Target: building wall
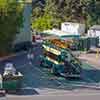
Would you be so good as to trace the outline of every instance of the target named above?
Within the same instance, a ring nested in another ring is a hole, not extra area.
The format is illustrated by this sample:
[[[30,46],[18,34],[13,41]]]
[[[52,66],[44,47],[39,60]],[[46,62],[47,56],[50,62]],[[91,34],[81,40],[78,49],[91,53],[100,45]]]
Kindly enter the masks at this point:
[[[88,36],[91,37],[99,37],[99,47],[100,45],[100,30],[94,30],[90,29],[89,31],[88,29]]]
[[[68,22],[64,22],[66,23],[62,23],[61,26],[61,30],[69,33],[72,34],[76,35],[80,35],[84,33],[85,31],[85,25],[84,24],[74,23]]]
[[[99,36],[100,38],[100,30],[88,30],[88,36],[95,37],[95,36]]]

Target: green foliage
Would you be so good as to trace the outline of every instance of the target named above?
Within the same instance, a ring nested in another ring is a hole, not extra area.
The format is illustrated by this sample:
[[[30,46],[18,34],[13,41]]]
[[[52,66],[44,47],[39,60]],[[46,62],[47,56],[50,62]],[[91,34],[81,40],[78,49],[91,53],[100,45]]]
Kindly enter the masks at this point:
[[[47,29],[51,29],[52,27],[52,22],[53,24],[52,19],[52,17],[50,16],[43,16],[41,17],[40,17],[33,22],[35,23],[32,23],[32,28],[37,29],[35,30],[41,31]]]
[[[0,5],[3,5],[1,6],[0,7],[0,53],[8,51],[11,47],[12,43],[12,42],[14,39],[17,33],[19,32],[20,28],[21,26],[22,28],[23,18],[23,9],[22,5],[18,4],[19,3],[15,0],[8,0],[10,1],[6,0],[0,0]]]
[[[59,27],[60,23],[61,23],[61,19],[60,18],[57,14],[57,10],[59,10],[55,7],[57,7],[54,2],[51,1],[53,0],[47,0],[46,3],[46,5],[44,6],[42,6],[37,3],[33,6],[33,12],[32,16],[33,14],[32,19],[32,29],[35,29],[37,31],[42,31],[48,29],[52,29],[54,27]]]
[[[51,16],[53,21],[52,23],[52,27],[54,27],[54,26],[59,28],[60,27],[60,23],[66,21],[76,22],[85,23],[87,27],[87,28],[94,24],[100,24],[100,1],[98,0],[44,0],[45,2],[46,3],[41,2],[40,4],[40,1],[33,5],[33,16],[32,20],[33,22],[32,22],[34,27],[32,28],[37,28],[35,29],[40,30],[39,28],[41,28],[39,27],[35,26],[38,22],[39,19],[40,21],[40,18],[44,18],[46,16]],[[41,25],[42,28],[41,29],[41,31],[46,28],[43,24],[43,26]],[[35,25],[34,26],[33,24],[34,24],[34,20],[35,21]],[[47,28],[48,30],[48,27]]]

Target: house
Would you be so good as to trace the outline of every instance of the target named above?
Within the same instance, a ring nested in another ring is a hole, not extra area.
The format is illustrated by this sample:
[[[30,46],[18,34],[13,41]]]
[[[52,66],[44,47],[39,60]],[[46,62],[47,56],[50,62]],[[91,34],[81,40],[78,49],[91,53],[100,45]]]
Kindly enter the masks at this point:
[[[58,36],[59,36],[59,37],[64,35],[68,35],[68,33],[62,31],[57,29],[54,29],[50,30],[46,30],[42,32],[45,33],[49,35]]]
[[[88,36],[93,37],[99,36],[100,38],[100,25],[95,25],[91,27],[88,31]]]
[[[100,44],[100,25],[94,25],[91,27],[90,28],[88,31],[88,36],[91,37],[99,37],[99,46]]]
[[[59,38],[65,39],[66,38],[79,38],[81,36],[77,34],[72,34],[68,32],[63,31],[58,29],[53,29],[51,30],[47,30],[43,31],[42,35],[43,34],[48,34],[48,36],[53,36]]]
[[[72,35],[81,35],[85,33],[85,24],[77,23],[67,22],[65,22],[61,24],[61,31],[64,31]]]

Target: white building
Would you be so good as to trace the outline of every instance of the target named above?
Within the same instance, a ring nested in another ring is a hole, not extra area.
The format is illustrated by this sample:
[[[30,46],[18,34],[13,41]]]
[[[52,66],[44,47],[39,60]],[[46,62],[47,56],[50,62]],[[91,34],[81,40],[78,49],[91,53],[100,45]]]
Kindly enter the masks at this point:
[[[100,44],[100,25],[93,25],[88,31],[88,36],[91,37],[99,37],[99,46]]]
[[[47,30],[43,31],[43,34],[45,34],[49,36],[50,37],[51,36],[53,38],[60,38],[64,39],[69,38],[77,38],[81,36],[77,34],[73,34],[63,31],[62,31],[58,29],[53,29],[51,30]]]
[[[71,34],[69,35],[81,35],[85,33],[85,24],[75,23],[69,22],[65,22],[61,24],[61,30],[67,32]]]
[[[100,25],[95,25],[91,27],[88,31],[88,36],[93,37],[99,36],[100,38]]]
[[[53,29],[51,30],[46,30],[42,32],[45,33],[49,35],[58,36],[58,37],[63,36],[65,36],[66,34],[66,36],[70,34],[63,31],[57,29]]]

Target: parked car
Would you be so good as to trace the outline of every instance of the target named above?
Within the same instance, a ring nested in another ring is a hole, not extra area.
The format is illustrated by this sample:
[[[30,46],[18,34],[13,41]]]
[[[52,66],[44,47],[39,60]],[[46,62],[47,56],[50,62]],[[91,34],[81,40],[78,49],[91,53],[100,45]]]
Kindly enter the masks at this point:
[[[39,43],[43,42],[41,35],[35,35],[35,42]]]

